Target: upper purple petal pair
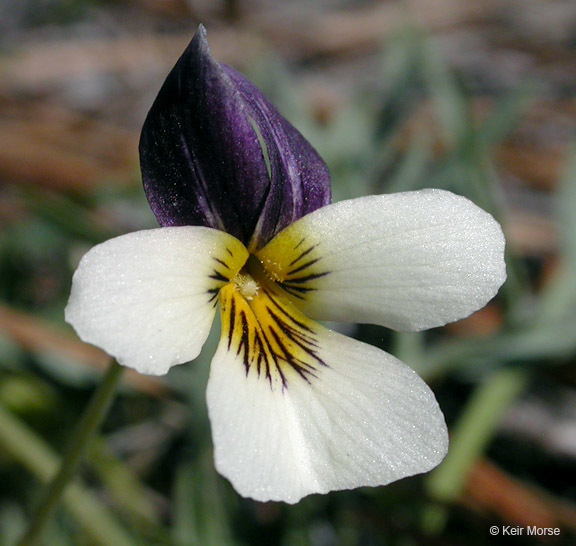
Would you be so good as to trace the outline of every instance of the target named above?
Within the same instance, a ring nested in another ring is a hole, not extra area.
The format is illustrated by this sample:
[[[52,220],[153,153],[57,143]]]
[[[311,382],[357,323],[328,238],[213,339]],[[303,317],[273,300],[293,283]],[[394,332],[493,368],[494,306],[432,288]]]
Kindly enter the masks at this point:
[[[164,83],[145,121],[140,140],[140,158],[144,187],[149,203],[161,226],[201,225],[223,230],[233,235],[254,251],[263,246],[278,232],[304,215],[330,202],[330,180],[326,166],[315,150],[304,138],[245,77],[230,67],[216,62],[210,53],[202,25]],[[258,131],[265,146],[261,146]],[[265,154],[270,159],[268,169]]]

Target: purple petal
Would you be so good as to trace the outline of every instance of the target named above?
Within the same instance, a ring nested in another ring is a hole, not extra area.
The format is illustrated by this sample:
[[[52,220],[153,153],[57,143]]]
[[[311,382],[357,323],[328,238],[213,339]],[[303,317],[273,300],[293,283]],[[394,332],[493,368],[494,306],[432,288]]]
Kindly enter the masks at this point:
[[[151,207],[161,226],[190,225],[203,225],[227,231],[254,249],[260,248],[279,231],[303,215],[329,203],[330,199],[329,174],[323,161],[299,132],[283,118],[257,88],[232,68],[218,63],[211,56],[205,37],[205,30],[201,27],[167,78],[145,121],[140,142],[140,156],[144,188]],[[253,125],[257,127],[265,144],[270,166],[269,175],[263,150]]]

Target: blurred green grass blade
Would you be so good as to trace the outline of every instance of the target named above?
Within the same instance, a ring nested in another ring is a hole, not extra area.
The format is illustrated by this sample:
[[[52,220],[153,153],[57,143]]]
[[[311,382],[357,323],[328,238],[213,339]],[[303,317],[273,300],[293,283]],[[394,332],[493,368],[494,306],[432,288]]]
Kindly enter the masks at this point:
[[[564,317],[576,314],[576,267],[572,266],[567,260],[560,263],[556,274],[547,284],[541,293],[535,324],[544,327],[548,324],[556,322]]]
[[[552,364],[560,364],[562,359],[569,358],[576,350],[576,316],[570,318],[540,325],[530,324],[512,331],[505,331],[490,337],[466,339],[451,339],[428,345],[426,349],[423,373],[428,378],[439,376],[451,370],[470,368],[481,362],[492,362],[499,366],[523,361],[528,365],[538,364],[542,361],[548,361]],[[485,363],[481,369],[485,370]]]
[[[384,51],[382,80],[383,88],[380,92],[380,99],[379,112],[376,118],[375,136],[377,140],[386,139],[395,134],[399,126],[409,114],[415,102],[421,94],[420,89],[420,81],[421,63],[423,52],[423,35],[421,31],[412,25],[405,25],[392,35],[391,39],[387,41]]]
[[[254,83],[278,109],[293,124],[300,130],[302,122],[306,123],[310,116],[302,97],[301,89],[294,83],[294,78],[283,59],[269,51],[248,66],[244,72],[250,81]]]
[[[558,224],[562,254],[574,269],[576,269],[576,161],[576,146],[572,148],[568,158],[564,173],[559,183],[557,192],[558,212]]]
[[[44,534],[45,540],[45,544],[51,546],[77,546],[78,542],[76,537],[66,529],[66,525],[62,524],[57,520],[52,520],[47,526]]]
[[[540,325],[566,318],[576,317],[576,179],[576,147],[573,147],[568,155],[564,173],[558,184],[556,202],[560,258],[557,273],[544,288],[542,292],[536,323]]]
[[[282,546],[306,546],[310,545],[310,541],[307,530],[300,526],[290,526],[285,536],[282,541]]]
[[[423,61],[423,74],[427,88],[433,100],[445,141],[449,145],[454,147],[465,138],[472,124],[467,101],[456,80],[455,76],[448,68],[434,45],[428,40],[424,50]]]
[[[395,192],[416,190],[425,186],[426,173],[429,162],[432,157],[432,144],[430,136],[422,131],[415,138],[404,155],[394,175],[386,186],[386,191],[391,193]]]
[[[279,57],[272,54],[258,59],[247,68],[246,72],[249,80],[255,83],[279,110],[283,116],[287,118],[318,151],[325,160],[323,144],[324,143],[323,132],[311,110],[309,101],[305,100],[302,91],[294,80],[294,76],[288,69],[285,62]]]
[[[53,450],[24,423],[0,406],[0,443],[14,458],[34,475],[40,482],[47,483],[54,475],[60,466],[60,459]],[[136,546],[134,542],[113,515],[86,489],[76,480],[68,488],[63,498],[64,504],[70,513],[89,536],[98,544],[112,544],[116,546]]]
[[[506,208],[506,200],[497,171],[494,165],[488,143],[494,144],[508,132],[526,104],[516,105],[518,98],[514,92],[505,97],[483,126],[475,128],[467,102],[445,66],[439,72],[445,75],[445,80],[439,76],[441,83],[437,85],[437,96],[435,101],[445,128],[445,134],[453,136],[447,140],[451,145],[448,155],[436,166],[435,171],[429,178],[428,185],[454,191],[471,199],[482,208],[492,214],[498,221],[502,222]],[[525,268],[512,252],[507,247],[506,256],[508,280],[501,290],[507,308],[514,309],[523,305],[530,296]],[[442,66],[442,62],[437,62],[432,54],[432,65]],[[523,90],[521,96],[529,97],[529,90]],[[451,102],[456,101],[450,113]],[[515,318],[515,313],[506,316]],[[446,93],[446,97],[441,97],[442,93]]]
[[[565,319],[537,326],[533,325],[512,335],[501,338],[495,348],[495,352],[511,362],[521,360],[532,362],[539,360],[549,360],[551,364],[558,364],[558,358],[568,358],[576,349],[576,315],[569,320]]]
[[[395,191],[404,184],[411,168],[416,170],[423,139],[419,139],[414,150],[411,146],[406,153],[398,146],[398,135],[412,114],[415,107],[422,98],[421,66],[423,42],[423,33],[413,25],[407,24],[395,31],[387,42],[384,49],[383,66],[380,88],[377,92],[376,103],[370,112],[377,111],[377,115],[370,114],[373,127],[370,132],[371,143],[365,148],[371,152],[364,162],[368,167],[368,177],[373,187],[367,189],[367,193],[377,191]]]
[[[449,452],[444,461],[427,478],[427,488],[432,497],[444,502],[453,501],[461,494],[469,471],[477,459],[482,455],[491,439],[503,413],[524,389],[528,380],[528,375],[526,371],[517,369],[499,369],[487,378],[485,382],[477,387],[458,422],[451,436]]]
[[[368,171],[373,145],[371,138],[373,127],[373,121],[366,109],[361,108],[357,103],[343,108],[334,117],[321,133],[319,151],[329,167],[332,180],[332,196],[334,202],[359,197],[370,192],[370,177]]]
[[[557,273],[548,283],[541,293],[537,315],[534,320],[534,324],[543,328],[550,324],[561,322],[565,319],[569,320],[576,316],[576,264],[572,265],[566,260],[559,264]]]
[[[55,389],[50,385],[35,375],[24,373],[2,373],[0,376],[0,404],[7,410],[20,416],[31,420],[38,419],[44,421],[47,415],[59,406],[60,399],[57,395]]]
[[[87,456],[90,464],[97,472],[105,487],[117,506],[122,512],[130,515],[148,524],[158,524],[158,517],[152,501],[151,493],[139,480],[132,470],[109,450],[102,438],[96,437],[90,444]]]
[[[93,211],[88,208],[77,203],[61,194],[23,190],[27,204],[31,210],[50,225],[54,227],[59,231],[68,235],[82,239],[93,244],[97,244],[118,234],[112,229],[96,221]]]
[[[480,124],[477,130],[478,138],[485,147],[492,146],[498,143],[511,132],[527,109],[530,102],[535,98],[535,90],[532,82],[525,82],[517,86],[497,100],[490,112]]]
[[[491,214],[499,222],[503,224],[507,207],[505,197],[500,179],[491,156],[483,150],[481,146],[476,139],[475,164],[471,169],[470,176],[474,183],[474,192],[475,202]],[[505,259],[507,274],[507,279],[500,292],[507,308],[511,312],[505,314],[506,321],[515,324],[524,318],[525,310],[528,306],[533,306],[531,291],[529,287],[529,276],[524,261],[519,258],[507,244],[505,251]]]
[[[195,493],[192,487],[195,471],[192,465],[190,463],[180,465],[176,471],[173,498],[173,514],[172,535],[175,546],[201,546],[201,533],[196,523],[199,518],[198,509],[195,499]]]
[[[184,463],[177,469],[174,486],[174,522],[172,527],[174,543],[178,546],[202,546],[210,544],[221,546],[232,546],[236,543],[233,538],[225,497],[219,483],[219,479],[214,469],[211,451],[206,449],[195,461]]]
[[[392,353],[398,358],[404,362],[408,363],[418,374],[425,374],[426,360],[426,352],[424,348],[424,335],[420,332],[398,332],[394,331],[392,334],[393,338],[393,348]]]
[[[415,25],[407,23],[392,32],[383,49],[383,57],[382,61],[383,71],[383,81],[385,85],[389,86],[393,89],[406,89],[406,83],[412,80],[415,75],[419,70],[421,61],[424,43],[424,33]]]
[[[0,332],[0,369],[18,370],[22,368],[27,355],[23,349],[10,337],[7,336]]]
[[[20,537],[25,530],[26,526],[26,518],[22,509],[19,505],[6,499],[0,504],[0,544],[9,546],[15,544],[16,540]]]
[[[61,385],[70,386],[77,388],[85,388],[93,386],[99,377],[98,370],[83,366],[79,366],[77,359],[63,353],[57,348],[39,348],[35,354],[35,361],[42,372],[46,373],[50,377],[56,379]]]

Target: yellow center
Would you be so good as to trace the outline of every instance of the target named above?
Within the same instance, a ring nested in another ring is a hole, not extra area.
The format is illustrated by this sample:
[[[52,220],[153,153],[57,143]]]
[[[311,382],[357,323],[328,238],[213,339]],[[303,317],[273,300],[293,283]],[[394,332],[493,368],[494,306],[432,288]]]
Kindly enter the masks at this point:
[[[315,376],[318,367],[326,365],[318,354],[317,330],[318,326],[304,315],[291,303],[278,285],[269,278],[259,261],[251,256],[242,270],[229,282],[220,288],[219,294],[222,323],[222,333],[221,342],[243,362],[247,375],[253,373],[266,378],[273,388],[286,388],[289,381],[298,377],[308,382]]]

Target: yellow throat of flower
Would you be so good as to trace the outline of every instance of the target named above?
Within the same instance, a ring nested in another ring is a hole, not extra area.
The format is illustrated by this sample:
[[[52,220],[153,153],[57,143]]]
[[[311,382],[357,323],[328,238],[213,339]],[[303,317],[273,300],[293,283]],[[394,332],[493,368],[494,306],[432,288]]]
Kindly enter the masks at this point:
[[[242,270],[229,282],[221,288],[219,292],[222,327],[221,344],[226,343],[228,351],[232,351],[242,358],[247,376],[252,373],[266,378],[272,388],[286,388],[291,380],[299,378],[309,382],[314,378],[319,367],[326,365],[318,355],[318,346],[316,333],[319,326],[301,313],[288,299],[285,294],[267,274],[257,259],[251,256]]]

